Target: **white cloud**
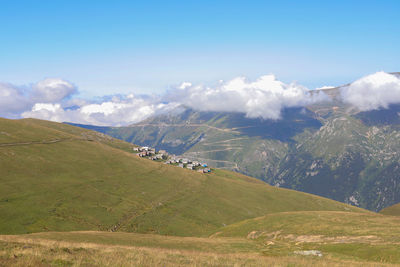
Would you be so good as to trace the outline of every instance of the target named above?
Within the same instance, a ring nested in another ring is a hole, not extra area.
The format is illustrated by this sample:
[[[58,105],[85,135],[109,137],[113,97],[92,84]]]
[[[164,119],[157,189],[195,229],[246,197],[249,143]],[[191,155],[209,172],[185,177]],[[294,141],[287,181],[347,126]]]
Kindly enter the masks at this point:
[[[283,108],[291,107],[304,106],[313,102],[324,98],[324,94],[315,94],[313,98],[308,89],[295,83],[287,84],[277,80],[274,75],[265,75],[253,82],[249,81],[243,77],[239,77],[226,82],[221,81],[219,85],[215,87],[207,87],[200,85],[194,86],[186,84],[178,88],[181,89],[171,93],[167,97],[168,100],[178,99],[181,103],[198,110],[205,111],[241,112],[252,118],[259,117],[266,119],[279,119]]]
[[[70,83],[64,80],[55,78],[48,78],[41,81],[34,85],[32,92],[32,97],[33,101],[47,103],[51,103],[58,102],[68,97],[77,92],[76,87]]]
[[[60,109],[61,109],[61,105],[59,104],[52,104],[42,103],[38,103],[33,106],[32,111],[34,112],[42,110],[45,110],[51,112],[55,112]]]
[[[129,95],[126,97],[113,97],[110,101],[106,101],[101,103],[89,103],[75,109],[68,109],[64,108],[59,104],[44,104],[46,103],[35,104],[31,111],[29,111],[22,113],[22,117],[31,117],[62,122],[72,122],[85,124],[121,126],[126,125],[144,120],[150,116],[168,112],[179,105],[176,103],[162,104],[156,99],[151,98],[146,100],[142,98]]]
[[[188,88],[186,87],[191,87],[192,85],[192,83],[188,82],[183,82],[178,88],[183,90],[184,89]]]
[[[77,91],[76,87],[66,81],[59,79],[49,78],[27,87],[20,87],[9,84],[0,83],[0,116],[12,118],[19,118],[22,112],[29,110],[37,103],[57,103],[69,97]]]
[[[175,89],[168,91],[163,96],[137,96],[133,95],[106,97],[101,101],[95,102],[70,97],[77,91],[75,86],[66,81],[58,79],[46,79],[32,86],[26,96],[17,90],[14,99],[23,98],[29,103],[19,111],[20,117],[31,117],[62,122],[66,121],[86,124],[119,126],[126,125],[141,121],[151,116],[172,111],[182,104],[201,111],[214,111],[237,112],[245,113],[247,117],[255,118],[260,117],[266,119],[279,119],[283,108],[303,106],[326,98],[325,94],[310,94],[308,89],[295,83],[287,84],[277,80],[274,75],[265,75],[254,81],[250,81],[243,77],[239,77],[226,82],[220,80],[214,88],[201,85],[194,85],[188,82],[183,83]]]
[[[152,116],[170,111],[183,104],[197,110],[206,111],[238,112],[243,113],[252,118],[260,117],[266,119],[279,119],[284,108],[305,106],[314,102],[329,99],[324,93],[313,94],[306,88],[294,83],[286,84],[276,79],[274,75],[265,75],[252,82],[243,77],[238,77],[228,81],[220,81],[214,86],[195,85],[185,82],[161,96],[136,96],[132,94],[125,96],[104,97],[101,101],[90,101],[72,97],[77,91],[76,87],[68,82],[57,78],[46,79],[28,87],[18,87],[8,84],[0,84],[0,116],[15,118],[22,117],[31,117],[62,122],[66,121],[87,124],[120,126],[138,122]],[[379,72],[360,79],[341,89],[341,95],[344,101],[363,110],[386,108],[391,104],[400,103],[400,77],[383,72]],[[323,89],[332,87],[323,87]]]
[[[323,86],[315,89],[316,90],[323,90],[336,88],[333,86]]]
[[[116,103],[112,102],[103,102],[105,103],[97,104],[90,104],[82,107],[81,112],[85,114],[92,114],[96,113],[103,114],[106,116],[115,113],[117,110],[122,109],[127,107],[127,104]]]
[[[383,108],[388,108],[392,104],[400,103],[400,78],[397,76],[383,72],[378,72],[374,74],[366,76],[341,89],[341,95],[344,102],[351,104],[363,111],[373,110]]]
[[[52,121],[56,121],[61,122],[66,118],[68,117],[66,113],[60,104],[38,103],[33,106],[31,111],[29,111],[22,113],[22,117],[30,117],[49,120]]]

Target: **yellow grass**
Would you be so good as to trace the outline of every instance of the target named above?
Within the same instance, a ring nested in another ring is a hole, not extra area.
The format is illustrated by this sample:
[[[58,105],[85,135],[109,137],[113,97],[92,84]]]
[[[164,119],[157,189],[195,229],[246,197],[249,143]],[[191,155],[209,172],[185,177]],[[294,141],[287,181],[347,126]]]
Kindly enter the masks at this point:
[[[168,248],[144,247],[121,245],[113,245],[89,242],[77,242],[59,241],[28,235],[21,236],[3,235],[0,239],[0,266],[115,266],[393,266],[386,264],[375,264],[371,263],[339,260],[327,257],[299,256],[269,257],[253,252],[239,252],[235,253],[223,252],[205,252],[201,249],[193,250]],[[212,239],[204,238],[181,238],[164,236],[159,238],[166,239],[177,244],[181,242],[202,242],[213,245],[223,244],[227,240],[216,238]],[[101,231],[93,234],[102,235]]]

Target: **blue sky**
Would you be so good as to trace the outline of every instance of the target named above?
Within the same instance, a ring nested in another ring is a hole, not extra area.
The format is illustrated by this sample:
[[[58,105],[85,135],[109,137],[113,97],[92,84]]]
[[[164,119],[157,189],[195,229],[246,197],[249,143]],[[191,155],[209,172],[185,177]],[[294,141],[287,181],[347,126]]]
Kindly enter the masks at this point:
[[[196,83],[213,83],[221,79],[228,80],[241,75],[254,79],[264,74],[272,73],[285,82],[295,81],[310,88],[326,85],[337,85],[349,82],[367,74],[382,70],[387,72],[400,71],[400,1],[367,1],[223,1],[88,1],[58,0],[24,1],[0,1],[0,81],[20,85],[34,83],[49,77],[64,78],[77,86],[82,97],[130,93],[159,93],[184,81]]]

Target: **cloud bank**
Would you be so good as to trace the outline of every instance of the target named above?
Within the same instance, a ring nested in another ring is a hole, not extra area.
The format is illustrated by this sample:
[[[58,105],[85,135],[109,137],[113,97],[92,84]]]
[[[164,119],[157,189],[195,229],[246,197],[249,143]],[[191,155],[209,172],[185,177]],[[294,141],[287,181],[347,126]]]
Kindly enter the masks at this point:
[[[253,82],[249,81],[244,77],[239,77],[227,82],[220,82],[219,86],[211,87],[207,87],[200,85],[193,85],[189,83],[184,83],[168,95],[168,100],[178,99],[183,104],[197,110],[204,111],[214,111],[237,112],[245,113],[248,118],[279,119],[284,108],[304,106],[316,101],[323,99],[323,94],[311,95],[308,89],[295,83],[287,84],[277,80],[274,75],[265,75]]]
[[[166,113],[177,107],[177,103],[171,103],[165,104],[161,103],[155,99],[147,99],[131,95],[127,96],[119,97],[116,96],[109,100],[99,103],[85,103],[80,106],[66,107],[58,103],[54,104],[40,103],[35,104],[30,111],[23,112],[22,117],[30,117],[61,122],[70,122],[106,126],[121,126],[128,125],[158,114]]]
[[[374,110],[383,108],[386,109],[392,104],[396,104],[400,103],[400,78],[396,75],[383,72],[377,72],[377,73],[366,76],[341,89],[341,96],[344,102],[348,103],[356,107],[362,111]]]
[[[28,86],[20,87],[5,83],[0,83],[0,116],[10,118],[30,117],[61,122],[70,122],[99,125],[123,126],[141,121],[151,116],[162,114],[175,110],[182,105],[202,111],[240,112],[250,118],[279,119],[283,109],[293,107],[302,107],[314,103],[327,100],[325,93],[313,94],[305,87],[294,83],[286,84],[276,79],[274,75],[264,75],[252,82],[244,77],[238,77],[226,82],[220,81],[216,86],[194,85],[189,82],[185,82],[161,95],[146,96],[126,95],[119,95],[104,97],[99,101],[91,101],[80,99],[75,96],[78,91],[77,87],[71,83],[62,79],[50,78]],[[363,111],[383,108],[387,108],[392,104],[400,103],[400,80],[398,76],[382,72],[364,77],[341,89],[341,94],[343,101],[352,105]]]
[[[215,86],[194,85],[188,81],[158,96],[148,96],[122,95],[105,97],[100,101],[88,101],[73,97],[78,92],[77,87],[65,80],[53,78],[49,78],[27,87],[19,87],[8,84],[0,84],[0,116],[13,118],[30,117],[61,122],[72,122],[85,124],[122,126],[141,121],[151,116],[170,112],[183,105],[201,111],[213,111],[240,112],[251,118],[279,119],[284,108],[304,106],[323,99],[323,94],[310,94],[308,89],[294,83],[286,84],[276,79],[274,75],[265,75],[254,81],[250,81],[243,77],[239,77],[226,82],[221,81]]]

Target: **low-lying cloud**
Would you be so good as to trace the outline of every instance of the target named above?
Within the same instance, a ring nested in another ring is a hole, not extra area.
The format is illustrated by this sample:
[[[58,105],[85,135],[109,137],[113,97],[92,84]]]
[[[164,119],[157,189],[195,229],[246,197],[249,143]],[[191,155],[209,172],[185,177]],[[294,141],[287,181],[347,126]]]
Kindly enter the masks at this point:
[[[366,76],[341,89],[341,94],[343,101],[356,107],[362,111],[366,111],[380,109],[386,109],[391,105],[400,103],[400,78],[395,75],[383,72],[377,72],[377,73]]]
[[[280,119],[282,110],[291,107],[300,107],[329,99],[322,91],[318,94],[311,94],[309,89],[295,83],[286,84],[276,79],[274,75],[265,75],[254,81],[239,77],[226,82],[220,81],[216,86],[194,85],[189,82],[185,82],[161,95],[155,96],[118,95],[109,97],[103,97],[103,101],[91,101],[80,99],[73,96],[78,92],[77,87],[67,81],[60,79],[46,79],[30,86],[20,87],[0,82],[0,116],[11,118],[31,117],[61,122],[71,122],[87,124],[120,126],[127,125],[141,121],[151,116],[170,112],[183,105],[197,110],[204,111],[238,112],[243,113],[249,118]],[[363,111],[384,108],[388,108],[391,104],[400,103],[400,80],[397,76],[383,72],[379,72],[360,79],[341,89],[341,94],[343,101],[355,106]]]
[[[110,100],[99,103],[88,103],[84,102],[81,106],[65,107],[61,104],[55,104],[39,103],[35,104],[31,110],[22,113],[22,117],[30,117],[62,122],[72,122],[86,124],[99,125],[106,126],[104,125],[121,126],[128,125],[158,114],[166,113],[177,107],[177,103],[172,103],[164,104],[154,99],[146,99],[130,95],[128,96],[124,96],[114,97]]]
[[[305,106],[315,101],[323,99],[323,94],[311,95],[308,89],[294,83],[286,84],[276,79],[274,75],[265,75],[253,82],[248,80],[244,77],[239,77],[227,82],[220,82],[220,84],[214,87],[208,87],[200,85],[193,85],[189,83],[184,83],[176,90],[170,92],[168,100],[177,99],[183,104],[197,110],[204,111],[213,111],[236,112],[245,113],[247,117],[252,118],[275,119],[279,119],[283,108]]]
[[[7,84],[1,84],[0,88],[1,102],[0,116],[11,117],[30,117],[61,122],[71,122],[87,124],[120,126],[127,125],[141,121],[151,116],[170,112],[183,105],[201,111],[219,111],[244,113],[249,118],[279,119],[284,108],[304,106],[324,98],[323,94],[310,94],[308,89],[295,83],[287,84],[277,80],[274,75],[265,75],[254,81],[250,81],[243,77],[239,77],[226,82],[221,81],[215,86],[194,85],[188,81],[158,96],[137,96],[133,95],[105,97],[103,101],[89,101],[72,97],[79,90],[72,84],[64,80],[51,78],[41,81],[26,88],[17,87]]]

